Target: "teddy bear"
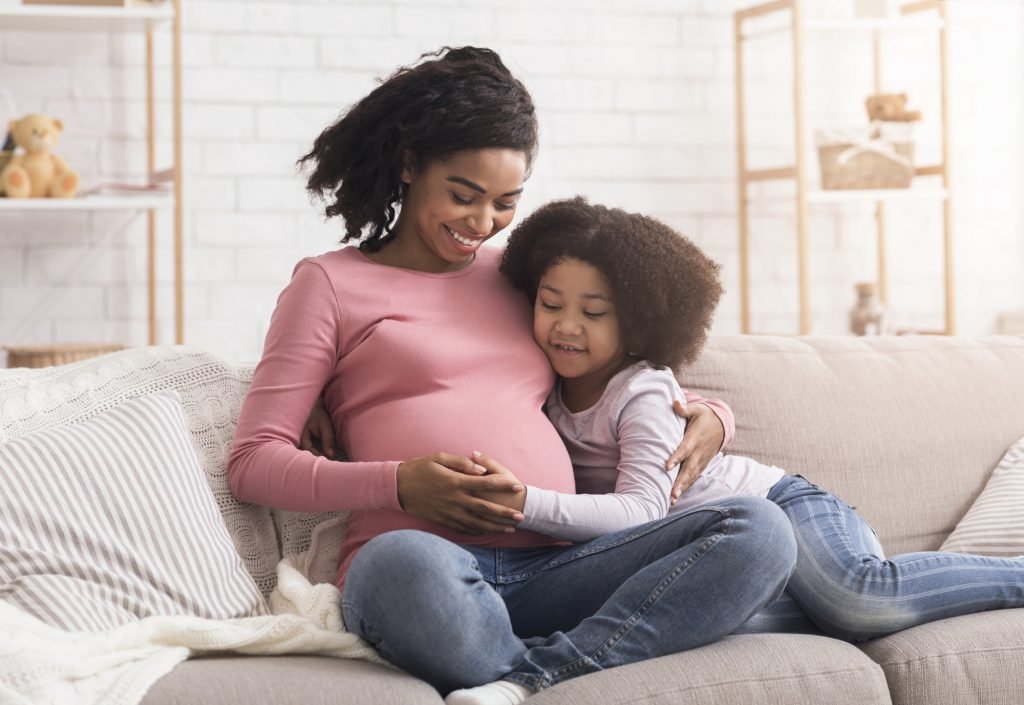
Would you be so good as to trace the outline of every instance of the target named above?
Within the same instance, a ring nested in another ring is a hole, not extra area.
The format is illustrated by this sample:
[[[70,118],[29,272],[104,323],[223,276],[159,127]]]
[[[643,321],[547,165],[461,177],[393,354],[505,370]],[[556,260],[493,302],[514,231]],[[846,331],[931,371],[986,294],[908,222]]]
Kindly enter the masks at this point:
[[[63,130],[63,123],[59,120],[43,114],[34,113],[10,122],[9,129],[15,146],[23,150],[13,155],[0,173],[0,191],[13,198],[42,197],[70,198],[77,193],[80,182],[79,175],[61,158],[51,152]]]
[[[919,121],[922,117],[920,111],[906,111],[906,104],[908,99],[906,92],[896,94],[878,94],[870,96],[866,99],[866,106],[868,114],[870,120],[909,122]]]

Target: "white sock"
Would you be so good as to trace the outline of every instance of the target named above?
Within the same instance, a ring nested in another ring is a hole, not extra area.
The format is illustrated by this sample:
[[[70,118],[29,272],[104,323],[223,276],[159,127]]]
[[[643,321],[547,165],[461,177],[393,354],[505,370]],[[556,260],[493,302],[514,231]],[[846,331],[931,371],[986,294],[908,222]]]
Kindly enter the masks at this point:
[[[445,699],[446,705],[518,705],[534,692],[521,685],[508,681],[496,681],[479,687],[453,691]]]

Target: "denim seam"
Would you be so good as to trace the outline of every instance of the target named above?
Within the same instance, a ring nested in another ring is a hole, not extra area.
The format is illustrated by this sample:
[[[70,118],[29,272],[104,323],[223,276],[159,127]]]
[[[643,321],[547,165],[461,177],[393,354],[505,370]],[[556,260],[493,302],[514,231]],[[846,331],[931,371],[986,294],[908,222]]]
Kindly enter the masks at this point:
[[[669,587],[674,582],[696,562],[710,551],[731,529],[731,515],[727,509],[715,508],[725,516],[721,531],[710,537],[682,564],[675,567],[656,587],[636,612],[624,621],[612,636],[590,656],[585,656],[556,670],[544,673],[526,679],[536,682],[540,688],[547,687],[589,666],[595,666],[601,671],[600,659],[604,658],[614,647],[643,617],[653,606]],[[532,683],[522,683],[528,687],[532,687]]]

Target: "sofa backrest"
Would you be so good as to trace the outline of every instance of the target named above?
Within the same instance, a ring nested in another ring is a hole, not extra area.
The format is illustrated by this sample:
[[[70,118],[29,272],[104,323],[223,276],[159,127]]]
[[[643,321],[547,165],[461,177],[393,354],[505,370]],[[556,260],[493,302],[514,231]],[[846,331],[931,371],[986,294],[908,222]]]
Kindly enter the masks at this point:
[[[862,338],[836,337],[714,336],[696,362],[679,375],[685,388],[727,401],[736,415],[737,434],[728,451],[803,474],[857,507],[873,525],[889,553],[937,549],[981,491],[989,475],[1009,446],[1024,434],[1024,337],[904,337]],[[340,515],[275,512],[235,500],[224,472],[241,404],[252,378],[253,364],[233,362],[200,350],[169,346],[132,349],[60,367],[31,370],[0,370],[0,442],[55,425],[83,420],[128,398],[171,388],[180,393],[193,440],[216,500],[248,569],[265,595],[276,583],[274,568],[280,555],[304,551],[314,526]]]
[[[977,338],[924,336],[865,338],[838,337],[713,336],[699,359],[679,375],[684,388],[726,401],[735,412],[737,433],[727,452],[747,456],[803,475],[857,507],[873,526],[889,554],[937,549],[981,491],[990,473],[1011,444],[1024,434],[1024,338],[1005,336]]]

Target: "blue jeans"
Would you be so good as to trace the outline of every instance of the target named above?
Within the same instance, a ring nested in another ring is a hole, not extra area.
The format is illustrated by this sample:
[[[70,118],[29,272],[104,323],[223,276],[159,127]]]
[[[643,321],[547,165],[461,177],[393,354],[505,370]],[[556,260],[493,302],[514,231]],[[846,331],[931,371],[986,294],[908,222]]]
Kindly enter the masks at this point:
[[[822,633],[851,641],[865,641],[930,621],[986,610],[1024,606],[1024,558],[995,558],[956,553],[926,552],[906,554],[886,559],[874,531],[850,506],[799,476],[786,476],[769,491],[768,499],[782,508],[792,523],[798,546],[797,564],[783,597],[738,629],[737,633],[778,631]]]
[[[780,596],[797,557],[791,526],[779,508],[760,498],[733,498],[602,537],[581,545],[512,549],[464,547],[425,532],[402,530],[376,536],[359,551],[347,574],[342,603],[347,628],[367,640],[389,661],[445,692],[506,678],[536,691],[579,675],[698,647],[723,637]]]

